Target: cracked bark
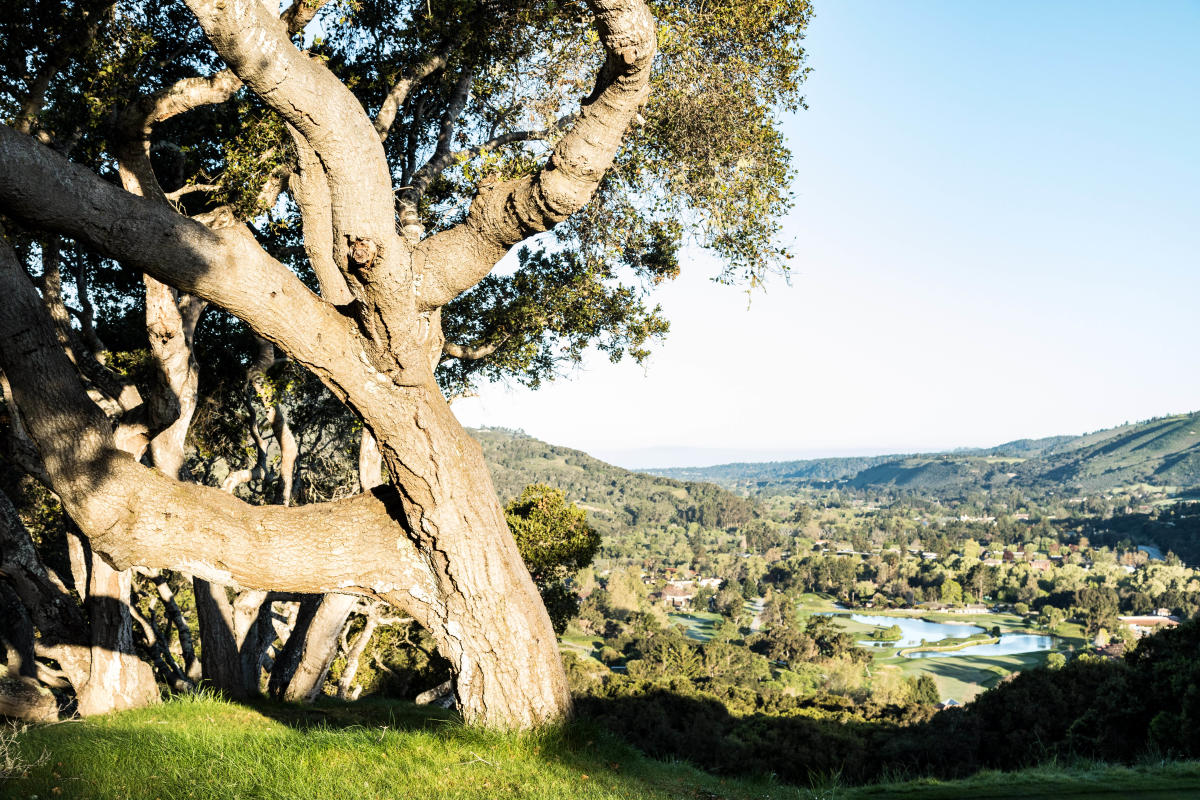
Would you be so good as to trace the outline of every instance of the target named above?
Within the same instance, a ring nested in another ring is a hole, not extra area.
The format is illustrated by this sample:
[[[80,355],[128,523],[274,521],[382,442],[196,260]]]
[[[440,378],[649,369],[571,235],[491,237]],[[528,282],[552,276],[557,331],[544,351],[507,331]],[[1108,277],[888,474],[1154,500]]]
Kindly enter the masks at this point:
[[[443,350],[437,308],[484,276],[512,244],[552,226],[585,203],[598,185],[645,93],[655,46],[653,21],[642,0],[590,0],[607,58],[596,89],[540,174],[482,189],[464,223],[412,247],[397,233],[390,175],[377,130],[355,99],[323,65],[296,50],[282,24],[256,0],[188,0],[210,40],[235,75],[296,129],[321,162],[329,192],[330,221],[304,220],[329,227],[333,261],[356,300],[342,309],[312,293],[260,247],[242,226],[212,219],[212,228],[182,217],[160,199],[135,197],[0,125],[0,210],[45,231],[67,234],[134,270],[229,310],[312,372],[358,415],[375,438],[396,488],[380,487],[350,500],[291,508],[247,505],[217,490],[180,483],[143,467],[115,448],[111,426],[83,393],[20,267],[0,248],[0,359],[57,492],[98,553],[118,567],[135,564],[181,570],[207,580],[248,589],[353,594],[387,602],[417,619],[453,667],[458,704],[467,721],[502,727],[527,727],[569,714],[570,701],[552,627],[509,532],[478,445],[457,425],[432,373]]]

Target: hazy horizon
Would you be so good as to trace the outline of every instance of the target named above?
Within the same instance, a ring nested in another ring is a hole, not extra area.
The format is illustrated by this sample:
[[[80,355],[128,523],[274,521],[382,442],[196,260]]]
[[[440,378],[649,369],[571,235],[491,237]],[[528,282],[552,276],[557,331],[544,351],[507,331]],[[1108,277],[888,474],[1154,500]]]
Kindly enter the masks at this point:
[[[639,471],[666,469],[714,467],[740,463],[765,463],[814,460],[829,458],[868,457],[890,455],[910,455],[988,449],[1015,441],[1043,439],[1058,436],[1080,436],[1100,430],[1107,430],[1152,419],[1189,414],[1196,411],[1178,411],[1136,420],[1124,420],[1094,429],[1061,432],[1042,436],[1019,436],[1001,441],[964,444],[921,444],[886,446],[849,447],[820,449],[786,448],[720,447],[658,445],[639,448],[580,448],[570,443],[545,439],[521,428],[512,429],[554,445],[579,449],[598,459],[622,468]]]
[[[1165,2],[1118,14],[1124,7],[1079,3],[983,5],[933,0],[917,5],[839,3],[819,8],[806,41],[812,73],[805,87],[810,109],[784,117],[782,126],[793,153],[795,209],[785,222],[783,240],[795,254],[790,283],[777,279],[762,293],[712,283],[720,267],[694,248],[683,253],[681,276],[654,292],[673,328],[645,367],[590,355],[581,368],[537,391],[491,385],[453,407],[465,423],[523,428],[543,440],[641,463],[646,453],[828,453],[972,446],[1094,430],[1200,405],[1200,376],[1192,344],[1200,339],[1200,224],[1200,52],[1190,35],[1200,26],[1200,4]]]

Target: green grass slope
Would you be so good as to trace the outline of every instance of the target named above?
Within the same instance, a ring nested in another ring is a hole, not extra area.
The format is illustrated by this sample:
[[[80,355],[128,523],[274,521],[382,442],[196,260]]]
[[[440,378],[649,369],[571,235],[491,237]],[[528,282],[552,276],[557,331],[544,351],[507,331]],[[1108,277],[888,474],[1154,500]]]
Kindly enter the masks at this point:
[[[689,766],[651,761],[625,746],[582,725],[551,733],[507,735],[467,729],[447,714],[400,703],[361,703],[304,709],[282,705],[239,706],[210,698],[179,699],[156,707],[28,730],[18,739],[24,759],[43,762],[29,769],[26,777],[0,778],[0,798],[133,800],[481,800],[493,798],[536,798],[540,800],[673,800],[677,798],[781,798],[777,785],[711,777]]]
[[[1088,765],[1007,773],[983,773],[965,781],[915,781],[854,788],[840,786],[837,775],[818,777],[807,787],[786,787],[769,780],[753,781],[711,776],[684,764],[653,761],[587,725],[575,724],[554,732],[509,735],[466,729],[445,712],[422,709],[405,703],[361,702],[351,705],[329,703],[311,709],[269,703],[248,707],[204,697],[176,700],[151,708],[26,730],[12,747],[10,735],[0,738],[0,768],[17,756],[36,765],[0,777],[0,797],[25,800],[64,798],[108,800],[333,800],[492,800],[497,797],[542,800],[810,800],[821,798],[1047,798],[1186,798],[1200,792],[1200,765],[1192,763],[1119,767]]]
[[[1039,460],[1037,480],[1056,482],[1092,489],[1136,483],[1146,483],[1175,486],[1191,486],[1200,483],[1200,413],[1173,416],[1090,435],[1052,449]]]

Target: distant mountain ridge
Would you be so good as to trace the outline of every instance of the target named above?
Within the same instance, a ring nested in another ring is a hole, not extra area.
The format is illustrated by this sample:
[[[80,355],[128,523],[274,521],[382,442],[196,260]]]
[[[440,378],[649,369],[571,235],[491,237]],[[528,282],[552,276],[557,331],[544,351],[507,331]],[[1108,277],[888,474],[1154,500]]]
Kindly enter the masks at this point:
[[[700,468],[677,468],[646,470],[651,474],[683,480],[708,481],[739,491],[772,485],[841,483],[858,488],[890,487],[948,493],[1005,487],[1042,488],[1064,487],[1088,492],[1138,484],[1184,487],[1200,486],[1200,411],[1142,421],[1082,435],[1015,440],[991,448],[920,454],[903,454],[761,463],[739,463]]]

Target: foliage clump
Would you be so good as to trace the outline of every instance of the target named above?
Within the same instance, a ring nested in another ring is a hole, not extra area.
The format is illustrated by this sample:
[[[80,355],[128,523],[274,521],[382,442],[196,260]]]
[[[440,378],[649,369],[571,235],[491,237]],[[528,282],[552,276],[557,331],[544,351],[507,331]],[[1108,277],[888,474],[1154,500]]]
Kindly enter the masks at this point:
[[[566,628],[568,621],[578,613],[579,599],[571,584],[571,580],[577,572],[591,563],[600,545],[600,535],[587,524],[586,512],[566,500],[563,491],[540,485],[531,485],[505,507],[505,515],[523,559],[543,599],[556,631],[561,634]]]

